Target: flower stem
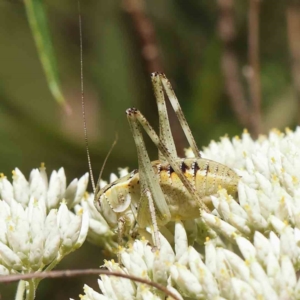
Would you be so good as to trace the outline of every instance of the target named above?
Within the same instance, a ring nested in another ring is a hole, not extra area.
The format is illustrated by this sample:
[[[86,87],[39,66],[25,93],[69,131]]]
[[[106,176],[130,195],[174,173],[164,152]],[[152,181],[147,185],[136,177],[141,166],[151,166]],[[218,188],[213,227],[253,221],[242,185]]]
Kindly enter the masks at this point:
[[[34,300],[35,296],[36,285],[35,284],[33,279],[32,279],[28,281],[28,285],[29,283],[28,287],[27,291],[28,291],[26,298],[26,300]]]
[[[17,291],[15,296],[15,300],[23,300],[24,298],[24,293],[26,286],[26,281],[22,280],[20,280],[18,284],[18,286]]]
[[[46,267],[43,271],[44,272],[50,271],[62,260],[63,256],[59,255],[58,256],[58,257],[51,262],[51,264]],[[37,278],[39,279],[35,279],[35,283],[36,289],[37,287],[42,279],[43,278]]]

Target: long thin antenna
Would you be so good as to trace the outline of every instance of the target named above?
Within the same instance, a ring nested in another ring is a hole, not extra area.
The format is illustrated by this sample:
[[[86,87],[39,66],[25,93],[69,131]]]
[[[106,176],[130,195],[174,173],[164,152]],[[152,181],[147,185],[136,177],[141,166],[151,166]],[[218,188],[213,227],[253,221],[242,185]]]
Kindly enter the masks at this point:
[[[97,187],[100,187],[100,180],[101,180],[104,169],[104,168],[109,157],[118,140],[118,135],[116,132],[115,137],[113,144],[112,144],[110,149],[106,156],[102,166],[101,169],[99,177],[97,181]]]
[[[82,28],[81,11],[80,0],[78,0],[78,12],[79,26],[80,46],[80,67],[81,87],[81,95],[82,113],[84,129],[84,133],[85,143],[87,155],[89,172],[91,179],[91,181],[94,194],[96,189],[93,174],[91,160],[90,156],[88,140],[87,129],[86,117],[85,110],[84,91],[83,70],[83,45],[82,32]]]

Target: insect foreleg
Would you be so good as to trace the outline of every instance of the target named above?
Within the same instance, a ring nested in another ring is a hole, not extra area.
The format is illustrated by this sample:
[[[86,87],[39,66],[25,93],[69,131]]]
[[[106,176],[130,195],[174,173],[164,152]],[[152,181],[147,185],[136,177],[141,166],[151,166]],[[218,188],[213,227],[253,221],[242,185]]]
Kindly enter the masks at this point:
[[[158,248],[156,249],[160,249],[160,241],[158,233],[159,232],[156,215],[156,211],[153,197],[149,189],[148,189],[141,191],[141,195],[137,213],[137,220],[138,228],[137,232],[138,232],[145,236],[146,233],[147,237],[150,233],[143,229],[152,224],[152,232],[151,230],[152,238],[154,245]]]
[[[165,157],[184,185],[193,198],[194,196],[198,203],[200,209],[204,209],[205,211],[210,212],[207,206],[205,205],[194,186],[190,183],[181,170],[179,165],[176,160],[176,157],[172,156],[167,147],[162,142],[146,119],[141,113],[141,112],[134,108],[126,109],[127,116],[131,127],[138,127],[139,123],[143,127],[153,142]]]
[[[159,218],[160,223],[164,224],[168,222],[171,218],[171,216],[169,208],[164,197],[164,195],[160,186],[156,174],[155,174],[148,155],[143,138],[141,127],[138,122],[134,121],[128,116],[130,127],[132,131],[137,151],[138,156],[139,168],[139,176],[141,188],[141,197],[138,209],[137,220],[140,227],[143,228],[150,224],[147,224],[149,209],[151,214],[151,221],[155,232],[153,236],[158,236],[157,223],[157,218]]]
[[[120,251],[120,247],[123,243],[123,236],[125,228],[125,219],[124,217],[120,217],[118,220],[118,244],[119,248],[117,253],[118,259],[119,264],[121,261]]]
[[[182,110],[178,100],[172,87],[169,81],[164,74],[159,74],[159,77],[165,89],[167,95],[175,112],[183,130],[191,148],[196,158],[201,158],[200,153],[193,136],[189,126],[185,117]]]
[[[159,233],[156,216],[155,209],[154,201],[151,193],[148,189],[144,191],[145,196],[147,197],[151,219],[152,224],[153,228],[153,237],[154,243],[158,250],[159,248],[160,250],[160,241],[158,231]]]

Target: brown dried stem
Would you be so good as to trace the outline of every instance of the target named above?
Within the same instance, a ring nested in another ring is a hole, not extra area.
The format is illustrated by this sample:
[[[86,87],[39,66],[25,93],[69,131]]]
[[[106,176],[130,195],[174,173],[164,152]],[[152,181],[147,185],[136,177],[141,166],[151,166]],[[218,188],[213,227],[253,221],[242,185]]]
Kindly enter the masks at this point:
[[[250,0],[248,19],[249,36],[248,37],[248,51],[250,70],[251,70],[249,78],[249,86],[251,105],[250,121],[251,127],[250,126],[251,131],[256,138],[261,131],[261,96],[260,73],[259,50],[259,20],[260,4],[260,0]]]
[[[297,122],[300,124],[300,5],[299,1],[288,1],[286,10],[287,26],[287,31],[289,47],[291,62],[292,74],[295,94],[298,104]]]
[[[0,276],[0,283],[7,283],[16,281],[33,279],[40,278],[38,279],[49,278],[72,277],[86,275],[103,275],[119,277],[131,280],[137,282],[145,284],[155,288],[163,292],[168,296],[172,297],[175,300],[180,300],[174,293],[170,291],[165,287],[155,282],[135,276],[127,274],[116,272],[104,270],[94,269],[83,269],[81,270],[60,270],[56,271],[40,272],[25,274],[8,275]]]
[[[223,50],[221,59],[221,63],[222,69],[224,76],[225,86],[230,102],[232,109],[235,114],[238,121],[244,127],[249,128],[249,117],[247,103],[244,90],[240,78],[238,59],[233,47],[233,45],[236,35],[235,25],[234,10],[234,0],[218,0],[219,14],[218,32],[221,40],[223,43]]]
[[[145,12],[144,1],[142,0],[123,0],[123,5],[124,9],[129,15],[132,21],[135,32],[137,37],[139,41],[141,51],[141,55],[145,62],[146,69],[148,73],[157,72],[163,72],[162,63],[159,56],[159,51],[156,39],[155,30],[153,25],[151,21],[147,16]]]
[[[147,74],[154,72],[164,72],[164,68],[159,53],[159,49],[153,24],[150,18],[147,16],[145,8],[145,0],[123,0],[123,7],[126,12],[129,16],[132,22],[133,27],[136,35],[139,42],[140,52],[142,57],[144,61],[144,66]],[[173,110],[167,101],[167,109],[174,139],[177,150],[179,156],[184,156],[184,142],[185,138],[183,133],[180,129],[180,125]]]
[[[218,30],[220,38],[223,43],[222,64],[222,68],[224,76],[226,90],[230,100],[231,106],[240,124],[248,129],[253,137],[257,137],[261,130],[261,94],[260,90],[259,63],[259,0],[250,0],[249,15],[249,63],[251,72],[249,78],[250,101],[251,105],[248,105],[243,86],[240,77],[238,58],[233,46],[236,36],[234,9],[234,0],[218,0],[219,16]]]

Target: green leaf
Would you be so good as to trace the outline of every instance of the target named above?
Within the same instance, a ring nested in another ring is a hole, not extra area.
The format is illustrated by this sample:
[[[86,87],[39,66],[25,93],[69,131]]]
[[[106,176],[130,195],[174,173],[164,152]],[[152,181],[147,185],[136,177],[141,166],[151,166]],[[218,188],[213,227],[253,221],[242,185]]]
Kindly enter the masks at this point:
[[[27,15],[31,29],[35,42],[39,56],[41,62],[45,73],[49,88],[53,96],[59,104],[66,106],[66,102],[64,97],[60,86],[56,61],[47,21],[47,18],[44,6],[42,0],[25,0],[25,4]]]

